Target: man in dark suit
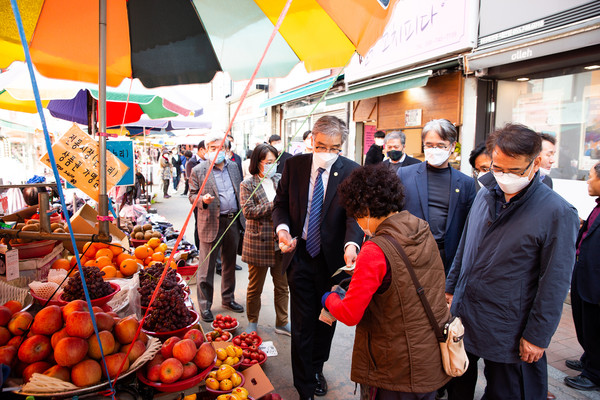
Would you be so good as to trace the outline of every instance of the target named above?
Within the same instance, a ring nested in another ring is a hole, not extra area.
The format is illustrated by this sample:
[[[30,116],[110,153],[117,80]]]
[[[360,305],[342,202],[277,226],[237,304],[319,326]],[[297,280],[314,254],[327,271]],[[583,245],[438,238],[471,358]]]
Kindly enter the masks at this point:
[[[282,173],[286,160],[293,156],[289,152],[285,151],[281,137],[278,135],[271,135],[268,140],[268,143],[275,148],[278,152],[278,163],[276,172],[280,174]]]
[[[235,162],[238,167],[241,176],[243,177],[243,173],[242,162],[241,156],[235,153],[235,144],[234,137],[230,134],[228,135],[227,136],[227,146],[225,149],[228,156],[231,161]]]
[[[342,145],[348,134],[346,124],[337,117],[323,116],[315,123],[312,133],[313,154],[297,155],[287,160],[274,202],[273,219],[283,254],[282,268],[287,271],[291,297],[292,367],[294,384],[302,399],[312,399],[314,395],[321,396],[327,394],[327,384],[322,372],[324,363],[328,359],[335,325],[330,326],[318,320],[321,310],[321,298],[335,283],[331,276],[340,267],[353,264],[363,238],[362,231],[354,219],[348,216],[338,200],[337,187],[359,164],[339,155]]]
[[[374,143],[370,147],[366,154],[365,158],[364,165],[372,165],[377,164],[382,162],[384,158],[383,149],[384,143],[384,139],[386,135],[384,131],[379,130],[374,133]]]
[[[388,158],[382,162],[392,170],[397,173],[398,169],[406,166],[421,163],[421,161],[415,158],[409,156],[404,152],[406,137],[402,131],[398,130],[399,131],[393,131],[387,134],[384,140],[384,147],[387,157]]]
[[[439,119],[428,122],[423,129],[422,136],[426,162],[413,165],[399,169],[397,173],[405,189],[405,209],[414,215],[427,221],[437,243],[446,273],[447,274],[455,255],[470,208],[476,194],[475,182],[472,178],[449,166],[449,157],[454,151],[458,137],[457,130],[451,122],[445,119]]]
[[[214,319],[211,310],[213,295],[213,285],[217,252],[222,248],[222,272],[221,289],[222,307],[235,312],[243,312],[244,308],[234,300],[235,286],[236,253],[240,237],[240,229],[244,227],[245,221],[242,213],[232,226],[231,224],[240,209],[240,184],[242,179],[236,164],[226,159],[224,148],[217,153],[222,136],[213,133],[206,141],[206,161],[200,163],[193,169],[190,178],[189,200],[192,204],[197,196],[201,196],[196,206],[198,219],[197,227],[199,236],[199,264],[197,276],[198,294],[198,302],[202,319],[206,322],[210,322]],[[208,177],[204,190],[200,193],[200,188],[208,173]],[[210,163],[215,160],[214,169],[209,173]]]
[[[600,163],[597,163],[590,171],[590,177],[588,181],[588,192],[590,196],[595,196],[597,204],[586,221],[582,225],[577,238],[577,256],[571,283],[571,296],[573,316],[578,340],[584,351],[580,360],[566,360],[566,366],[582,373],[575,377],[565,377],[565,383],[569,386],[579,390],[600,390],[600,288],[598,284],[600,280],[600,196]]]
[[[549,175],[552,167],[556,160],[556,138],[548,133],[540,133],[542,140],[542,150],[540,154],[542,158],[542,162],[540,168],[540,178],[542,182],[551,188],[553,188],[553,181]]]

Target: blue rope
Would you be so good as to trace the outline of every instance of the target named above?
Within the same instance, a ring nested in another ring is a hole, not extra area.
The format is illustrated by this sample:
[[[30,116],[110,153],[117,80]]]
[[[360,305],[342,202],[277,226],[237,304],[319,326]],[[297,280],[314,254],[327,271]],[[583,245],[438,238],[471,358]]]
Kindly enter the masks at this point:
[[[58,171],[53,152],[41,101],[31,58],[25,34],[19,9],[17,4],[17,0],[11,0],[11,4],[18,29],[30,76],[34,93],[36,106],[41,120],[47,151],[57,186],[58,191],[61,204],[69,230],[71,241],[76,259],[78,268],[83,285],[84,293],[91,317],[95,334],[98,341],[100,343],[99,333],[91,301],[86,284],[75,239],[74,237],[69,214],[66,205]],[[112,399],[115,400],[115,391],[111,379],[107,375]],[[108,371],[105,358],[102,347],[100,346],[101,355],[105,370]]]

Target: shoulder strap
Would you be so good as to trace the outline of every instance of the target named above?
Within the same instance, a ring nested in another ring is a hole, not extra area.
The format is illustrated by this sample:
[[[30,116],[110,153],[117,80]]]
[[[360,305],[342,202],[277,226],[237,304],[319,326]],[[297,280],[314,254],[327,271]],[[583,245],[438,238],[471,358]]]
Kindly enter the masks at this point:
[[[404,261],[407,269],[426,313],[430,323],[439,342],[445,342],[444,336],[434,316],[430,305],[425,295],[424,290],[417,278],[411,263],[399,242],[391,236],[385,234],[380,236],[392,244]]]

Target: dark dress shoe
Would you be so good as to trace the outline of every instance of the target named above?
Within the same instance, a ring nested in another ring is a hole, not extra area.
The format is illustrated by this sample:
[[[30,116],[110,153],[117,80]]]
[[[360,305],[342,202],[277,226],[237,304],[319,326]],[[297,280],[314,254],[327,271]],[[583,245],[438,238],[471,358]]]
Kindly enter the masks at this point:
[[[581,375],[574,377],[564,377],[564,381],[567,386],[583,391],[600,391],[600,387],[586,377]]]
[[[222,275],[222,271],[221,267],[216,267],[216,274],[218,275]]]
[[[236,270],[242,270],[242,267],[236,264],[235,269]]]
[[[227,309],[237,313],[241,313],[244,312],[244,307],[236,302],[234,301],[232,301],[228,303],[223,303],[222,306]]]
[[[555,400],[556,398],[556,396],[552,394],[552,393],[548,391],[547,394],[547,400]]]
[[[205,311],[201,311],[201,317],[204,322],[212,322],[214,319],[212,312],[209,310],[203,310]]]
[[[583,365],[581,361],[579,360],[565,360],[565,365],[572,370],[581,371],[583,370]]]
[[[314,395],[319,396],[324,396],[326,395],[328,390],[327,383],[326,379],[322,373],[317,373],[315,377],[317,382],[317,384]]]

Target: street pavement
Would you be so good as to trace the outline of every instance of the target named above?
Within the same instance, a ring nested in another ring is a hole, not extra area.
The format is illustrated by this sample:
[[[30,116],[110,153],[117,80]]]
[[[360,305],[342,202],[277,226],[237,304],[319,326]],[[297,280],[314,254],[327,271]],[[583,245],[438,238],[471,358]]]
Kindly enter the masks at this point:
[[[578,372],[567,369],[564,363],[565,359],[578,358],[583,352],[577,341],[571,313],[571,306],[565,302],[563,309],[563,315],[559,326],[547,351],[549,383],[549,389],[559,400],[578,399],[591,399],[600,400],[600,392],[586,392],[574,390],[564,385],[563,380],[566,375],[575,376]],[[263,367],[275,389],[285,400],[293,400],[299,398],[293,384],[290,356],[290,337],[276,334],[274,330],[275,318],[272,283],[268,274],[261,299],[262,304],[258,332],[264,341],[272,341],[279,355],[269,358]],[[332,345],[330,357],[324,368],[324,374],[328,382],[329,392],[323,399],[359,399],[359,390],[350,379],[350,369],[355,327],[349,327],[338,323]],[[191,208],[187,196],[181,196],[183,186],[181,183],[179,192],[173,192],[171,198],[163,199],[161,192],[155,185],[154,192],[158,192],[157,201],[152,207],[171,222],[176,230],[180,230]],[[236,285],[235,300],[244,306],[249,275],[247,266],[238,256],[238,263],[243,269],[236,272]],[[247,324],[246,313],[236,314],[222,308],[219,300],[220,276],[215,275],[215,295],[212,311],[215,315],[219,313],[228,314],[237,317],[241,325],[236,334],[241,332]],[[482,362],[480,362],[478,384],[475,399],[481,398],[485,385]],[[194,220],[193,215],[185,233],[186,240],[193,242],[193,226]],[[193,283],[191,296],[196,304],[196,285]],[[210,324],[202,322],[202,326],[205,331],[210,330]]]

